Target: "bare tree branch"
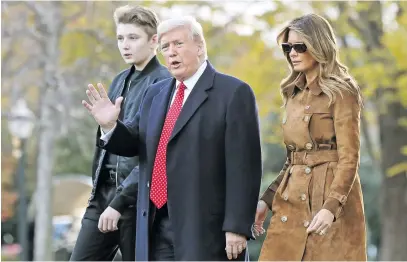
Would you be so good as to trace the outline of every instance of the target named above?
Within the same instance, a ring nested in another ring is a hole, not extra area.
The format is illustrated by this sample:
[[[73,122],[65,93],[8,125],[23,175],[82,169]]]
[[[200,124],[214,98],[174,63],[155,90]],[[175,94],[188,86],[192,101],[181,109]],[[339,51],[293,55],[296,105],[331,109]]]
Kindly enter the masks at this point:
[[[36,40],[41,43],[41,42],[45,40],[44,36],[33,26],[27,26],[26,29],[29,34],[30,35]],[[26,32],[21,32],[24,33]]]
[[[12,70],[8,71],[4,71],[4,74],[7,75],[13,76],[14,75],[19,75],[23,72],[28,72],[26,71],[31,70],[39,68],[44,64],[45,60],[45,59],[44,59],[40,57],[34,59],[30,58],[28,59]],[[3,73],[3,67],[2,69],[2,75]],[[11,56],[13,55],[12,53]]]
[[[73,33],[73,32],[86,34],[91,36],[97,40],[99,42],[104,44],[109,47],[115,47],[117,42],[111,39],[113,38],[105,36],[105,34],[100,30],[98,30],[90,28],[65,28],[64,31],[64,33]]]
[[[396,15],[396,19],[400,18],[405,12],[405,10],[400,3],[401,2],[397,2],[397,5],[398,9]]]
[[[72,15],[65,18],[66,23],[73,22],[85,15],[86,15],[87,11],[87,9],[81,9],[81,10]]]
[[[43,16],[45,14],[46,10],[46,9],[41,2],[41,5],[39,2],[31,1],[27,1],[23,2],[25,5],[39,17]]]
[[[2,58],[2,62],[3,66],[1,68],[1,75],[4,77],[6,74],[6,69],[10,67],[6,66],[9,65],[12,58],[14,54],[13,53],[12,47],[13,47],[16,41],[16,38],[11,38],[9,47],[10,47],[6,52],[5,50],[5,54]],[[4,52],[3,49],[2,52]]]
[[[27,18],[28,14],[27,14],[22,18],[20,17],[22,23],[20,23],[17,31],[16,28],[5,27],[5,30],[2,30],[2,37],[10,37],[15,38],[13,37],[19,36],[26,37],[27,35],[32,36],[32,38],[40,42],[44,40],[44,38],[40,31],[34,26],[42,23],[38,23],[41,16],[45,9],[41,8],[39,4],[34,2],[30,2],[16,2],[12,4],[9,2],[6,4],[4,4],[6,10],[11,6],[17,6],[17,4],[22,3],[30,10],[34,13],[35,18],[34,18],[36,22],[32,25],[27,22]]]

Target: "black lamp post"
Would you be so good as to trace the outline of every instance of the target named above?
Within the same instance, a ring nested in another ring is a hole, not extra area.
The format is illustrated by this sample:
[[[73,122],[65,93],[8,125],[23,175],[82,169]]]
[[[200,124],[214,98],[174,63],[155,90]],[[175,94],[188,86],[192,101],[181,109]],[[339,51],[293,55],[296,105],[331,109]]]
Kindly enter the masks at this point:
[[[26,154],[26,141],[31,136],[34,125],[34,114],[28,107],[24,100],[20,99],[11,110],[8,124],[9,130],[13,137],[15,142],[12,146],[16,146],[13,150],[13,155],[18,159],[17,178],[17,183],[19,195],[18,216],[18,238],[21,246],[20,261],[28,261],[28,231],[27,206],[28,208],[27,199],[25,172]]]

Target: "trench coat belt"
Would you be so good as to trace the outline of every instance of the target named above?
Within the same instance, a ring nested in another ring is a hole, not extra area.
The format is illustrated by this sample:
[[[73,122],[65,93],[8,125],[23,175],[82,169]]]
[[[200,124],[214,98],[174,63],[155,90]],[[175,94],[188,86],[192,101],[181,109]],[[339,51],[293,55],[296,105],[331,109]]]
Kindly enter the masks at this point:
[[[318,211],[322,208],[324,199],[325,183],[327,173],[327,169],[330,162],[338,162],[339,158],[338,155],[337,150],[320,150],[318,151],[307,151],[291,152],[291,168],[295,165],[305,165],[304,170],[307,175],[313,174],[312,195],[312,201],[311,206],[312,216],[315,216]]]

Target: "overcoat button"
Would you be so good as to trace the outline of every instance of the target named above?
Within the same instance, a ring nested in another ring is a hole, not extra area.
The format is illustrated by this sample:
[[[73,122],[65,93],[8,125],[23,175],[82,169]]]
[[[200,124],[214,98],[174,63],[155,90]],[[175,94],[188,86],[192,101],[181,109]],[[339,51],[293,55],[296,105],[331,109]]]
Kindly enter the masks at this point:
[[[301,200],[304,201],[306,200],[306,195],[305,194],[301,194]]]
[[[287,217],[286,216],[282,216],[281,219],[281,221],[285,223],[287,221]]]
[[[305,147],[307,150],[311,150],[313,148],[313,144],[311,143],[306,143]]]
[[[305,169],[305,173],[308,174],[312,173],[311,172],[311,168],[310,167],[306,167]]]

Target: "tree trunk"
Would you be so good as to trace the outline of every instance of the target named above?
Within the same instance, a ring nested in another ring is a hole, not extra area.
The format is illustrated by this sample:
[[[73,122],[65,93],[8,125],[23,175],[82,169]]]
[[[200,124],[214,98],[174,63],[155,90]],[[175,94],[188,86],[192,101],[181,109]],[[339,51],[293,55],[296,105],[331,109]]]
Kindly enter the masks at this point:
[[[407,213],[407,174],[404,170],[393,176],[389,177],[388,173],[388,169],[399,163],[407,161],[406,157],[400,151],[400,147],[407,144],[407,130],[397,123],[401,117],[407,117],[407,109],[402,106],[400,102],[387,102],[386,106],[387,110],[384,114],[380,114],[379,119],[381,134],[380,138],[382,150],[382,163],[383,181],[382,185],[381,220],[382,227],[381,230],[381,243],[379,260],[388,261],[392,261],[396,260],[401,261],[407,259],[407,220],[405,216]],[[384,90],[382,89],[379,97],[383,97]],[[385,89],[386,93],[393,91],[390,89]]]
[[[390,86],[378,88],[374,103],[378,106],[378,122],[380,131],[381,161],[381,170],[383,175],[382,186],[380,194],[381,203],[377,203],[380,205],[381,235],[381,241],[378,258],[380,260],[407,260],[407,219],[404,218],[407,213],[407,175],[406,171],[401,169],[390,177],[389,169],[400,163],[407,161],[406,156],[402,154],[401,147],[407,145],[407,130],[399,124],[400,117],[407,117],[407,108],[404,108],[397,96],[397,90]],[[349,24],[355,28],[365,41],[365,52],[369,53],[374,60],[376,51],[386,49],[381,42],[384,33],[382,19],[382,3],[378,1],[375,2],[369,2],[369,9],[359,12],[359,19],[348,18]],[[391,59],[382,61],[384,63],[391,63]],[[394,78],[400,77],[395,73]]]
[[[45,47],[45,51],[44,86],[41,93],[43,97],[40,112],[39,147],[39,152],[37,170],[36,208],[35,225],[34,260],[39,261],[48,261],[53,260],[52,245],[52,184],[54,161],[54,149],[57,131],[57,113],[54,106],[58,104],[56,93],[58,89],[58,84],[56,80],[59,58],[59,46],[61,27],[61,23],[60,2],[32,2],[31,6],[35,9],[40,17],[41,25],[37,25],[42,33]]]

